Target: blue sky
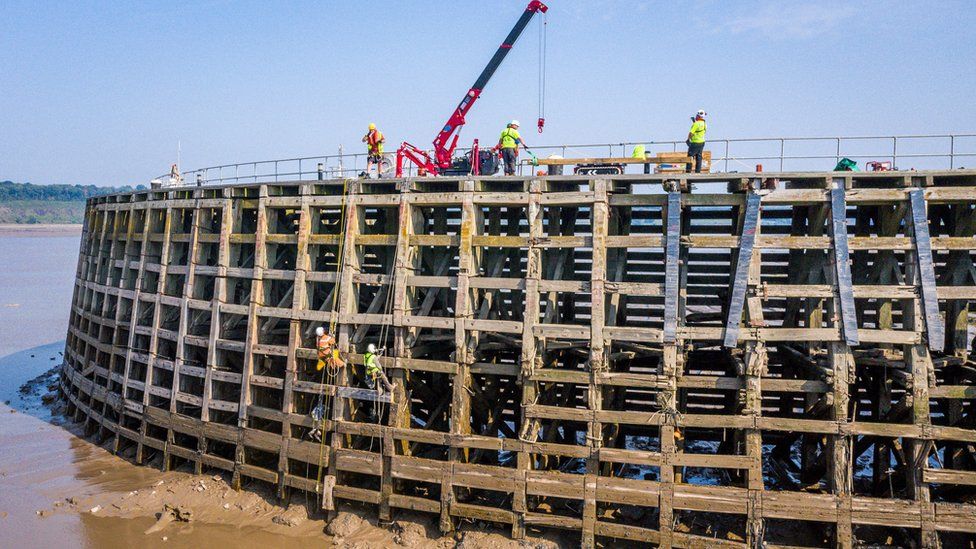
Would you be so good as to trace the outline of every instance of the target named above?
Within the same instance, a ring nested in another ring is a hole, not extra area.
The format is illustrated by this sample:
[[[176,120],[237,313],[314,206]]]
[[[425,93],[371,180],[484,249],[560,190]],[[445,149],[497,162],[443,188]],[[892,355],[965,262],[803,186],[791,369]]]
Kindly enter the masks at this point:
[[[375,120],[392,144],[404,140],[427,146],[523,9],[527,0],[438,1],[235,2],[211,1],[56,2],[9,0],[0,3],[0,180],[111,185],[140,183],[168,170],[181,140],[184,168],[250,160],[334,153],[339,145],[356,150],[367,123]],[[683,2],[551,0],[548,18],[547,132],[539,137],[533,128],[537,116],[538,26],[532,23],[471,112],[460,142],[467,145],[474,136],[493,143],[508,118],[521,118],[530,145],[684,138],[690,114],[700,107],[709,111],[710,137],[800,136],[976,132],[976,38],[976,2],[795,2],[791,1]]]

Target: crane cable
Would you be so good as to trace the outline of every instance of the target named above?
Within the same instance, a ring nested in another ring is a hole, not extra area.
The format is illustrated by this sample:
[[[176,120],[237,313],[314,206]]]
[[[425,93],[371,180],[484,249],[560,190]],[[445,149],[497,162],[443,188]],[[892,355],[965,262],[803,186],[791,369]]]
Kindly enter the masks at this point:
[[[543,133],[545,122],[545,98],[546,76],[546,53],[547,47],[546,43],[547,33],[547,14],[543,12],[539,27],[539,63],[538,86],[539,90],[538,105],[538,119],[537,123],[538,129],[538,133]]]

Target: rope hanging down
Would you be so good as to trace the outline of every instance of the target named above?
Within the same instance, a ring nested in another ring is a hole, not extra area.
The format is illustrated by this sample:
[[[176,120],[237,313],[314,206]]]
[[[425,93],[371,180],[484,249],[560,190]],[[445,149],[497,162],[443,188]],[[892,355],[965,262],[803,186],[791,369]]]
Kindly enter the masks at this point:
[[[325,390],[326,382],[334,389],[338,382],[338,371],[325,364],[320,377],[318,402],[313,410],[313,419],[318,424],[319,436],[319,453],[316,489],[322,485],[322,475],[325,452],[325,427],[328,415],[334,400],[333,395]],[[340,208],[339,225],[339,235],[336,262],[336,276],[335,285],[332,295],[332,301],[330,313],[329,334],[333,334],[337,325],[339,304],[338,298],[341,287],[345,253],[344,248],[346,229],[346,208],[348,200],[348,179],[344,179],[343,184],[343,197]]]

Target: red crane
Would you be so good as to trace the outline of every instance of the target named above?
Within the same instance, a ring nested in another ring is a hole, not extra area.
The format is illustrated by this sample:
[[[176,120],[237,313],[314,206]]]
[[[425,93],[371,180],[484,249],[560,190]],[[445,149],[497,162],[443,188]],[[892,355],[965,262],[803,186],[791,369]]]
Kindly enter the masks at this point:
[[[434,175],[461,175],[480,172],[483,161],[483,156],[487,157],[489,165],[493,162],[497,170],[497,160],[490,151],[479,151],[476,139],[470,156],[456,159],[452,156],[456,148],[460,129],[465,123],[465,116],[479,97],[488,82],[532,18],[538,12],[545,13],[549,8],[539,0],[532,0],[473,85],[468,91],[448,120],[433,141],[434,151],[433,159],[428,152],[404,141],[397,151],[396,166],[396,177],[403,177],[403,159],[408,160],[416,165],[419,171]],[[539,122],[540,132],[545,120],[540,117]]]

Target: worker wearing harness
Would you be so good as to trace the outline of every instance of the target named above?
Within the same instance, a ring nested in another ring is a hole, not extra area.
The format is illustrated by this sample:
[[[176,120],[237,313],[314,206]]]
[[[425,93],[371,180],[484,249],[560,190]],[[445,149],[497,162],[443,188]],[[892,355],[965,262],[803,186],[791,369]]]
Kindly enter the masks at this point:
[[[371,168],[375,165],[377,169],[377,178],[381,178],[382,166],[383,145],[385,141],[385,137],[376,127],[375,123],[370,123],[368,132],[361,141],[367,144],[367,165],[366,174],[369,175]]]
[[[367,386],[371,389],[376,389],[381,396],[385,391],[392,392],[393,386],[385,375],[379,362],[375,345],[370,343],[364,356],[364,363],[367,375],[366,382]]]
[[[705,137],[707,126],[705,120],[706,112],[703,110],[699,110],[693,119],[693,123],[690,129],[686,143],[688,146],[688,156],[694,158],[695,168],[695,173],[700,173],[702,165],[703,155],[702,155],[705,143]],[[686,172],[691,173],[691,164],[686,167]]]
[[[505,175],[515,175],[515,169],[518,153],[518,148],[520,145],[528,149],[527,145],[522,140],[518,130],[519,124],[519,120],[512,120],[502,132],[497,147],[500,148],[505,167]]]
[[[331,334],[327,334],[324,328],[320,326],[316,330],[317,341],[316,342],[318,361],[316,367],[316,371],[321,371],[325,366],[329,366],[330,372],[335,372],[346,364],[339,356],[339,351],[335,348],[336,342],[335,338]]]

